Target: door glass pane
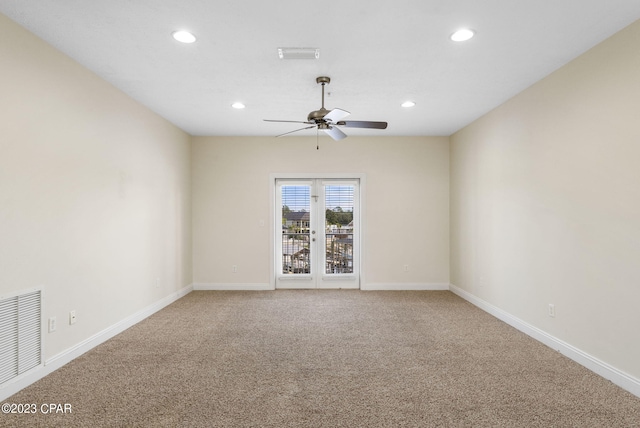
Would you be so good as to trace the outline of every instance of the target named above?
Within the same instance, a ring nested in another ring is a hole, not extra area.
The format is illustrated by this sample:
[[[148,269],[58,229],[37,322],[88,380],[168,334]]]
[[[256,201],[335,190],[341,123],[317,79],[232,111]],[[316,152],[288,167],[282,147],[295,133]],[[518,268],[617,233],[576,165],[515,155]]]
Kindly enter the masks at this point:
[[[353,273],[353,268],[354,194],[354,185],[325,185],[325,235],[326,241],[325,274],[336,274]]]
[[[311,256],[310,251],[310,186],[306,185],[281,185],[282,213],[282,274],[311,274],[310,265]]]

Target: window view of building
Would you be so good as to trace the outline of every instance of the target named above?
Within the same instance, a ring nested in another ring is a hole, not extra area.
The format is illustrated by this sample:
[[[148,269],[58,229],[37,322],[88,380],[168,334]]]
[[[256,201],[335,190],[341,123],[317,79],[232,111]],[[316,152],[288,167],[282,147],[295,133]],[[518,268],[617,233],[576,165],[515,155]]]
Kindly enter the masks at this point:
[[[282,186],[282,274],[311,274],[311,267],[312,249],[310,245],[316,236],[316,231],[310,229],[311,219],[310,186]],[[334,274],[353,273],[353,186],[324,186],[325,210],[318,224],[324,224],[324,247],[321,251],[325,252],[324,265],[324,274]]]

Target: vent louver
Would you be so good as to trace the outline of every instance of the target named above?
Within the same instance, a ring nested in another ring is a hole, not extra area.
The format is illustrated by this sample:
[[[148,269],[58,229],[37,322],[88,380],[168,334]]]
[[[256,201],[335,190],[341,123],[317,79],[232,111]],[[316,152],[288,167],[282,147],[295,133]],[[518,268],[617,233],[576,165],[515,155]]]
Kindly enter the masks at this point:
[[[5,383],[41,364],[42,357],[41,318],[41,291],[38,290],[0,300],[0,385]]]

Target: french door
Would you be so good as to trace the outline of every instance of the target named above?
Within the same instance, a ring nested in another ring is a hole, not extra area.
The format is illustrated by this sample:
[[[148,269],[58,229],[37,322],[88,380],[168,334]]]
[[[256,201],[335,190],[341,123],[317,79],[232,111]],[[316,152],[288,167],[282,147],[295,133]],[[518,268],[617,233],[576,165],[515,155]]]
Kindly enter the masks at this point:
[[[275,219],[276,223],[275,252],[276,256],[275,279],[276,288],[359,288],[360,280],[360,229],[360,188],[358,179],[276,179]]]

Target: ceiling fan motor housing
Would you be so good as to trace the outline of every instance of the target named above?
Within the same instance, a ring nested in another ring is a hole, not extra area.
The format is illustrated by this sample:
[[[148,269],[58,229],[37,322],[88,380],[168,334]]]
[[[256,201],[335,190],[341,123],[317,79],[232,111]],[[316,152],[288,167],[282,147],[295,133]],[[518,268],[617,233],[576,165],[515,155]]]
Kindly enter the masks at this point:
[[[308,115],[307,120],[310,122],[320,123],[324,123],[326,121],[322,118],[328,113],[328,110],[323,107],[321,109],[314,111],[313,111]]]

